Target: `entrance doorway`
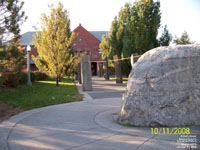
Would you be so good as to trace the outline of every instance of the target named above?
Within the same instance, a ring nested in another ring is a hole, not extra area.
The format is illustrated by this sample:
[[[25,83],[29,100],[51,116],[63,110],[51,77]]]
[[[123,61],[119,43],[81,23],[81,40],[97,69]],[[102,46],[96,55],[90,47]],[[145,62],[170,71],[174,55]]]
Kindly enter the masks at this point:
[[[97,62],[92,62],[91,65],[92,76],[96,76],[97,74]]]

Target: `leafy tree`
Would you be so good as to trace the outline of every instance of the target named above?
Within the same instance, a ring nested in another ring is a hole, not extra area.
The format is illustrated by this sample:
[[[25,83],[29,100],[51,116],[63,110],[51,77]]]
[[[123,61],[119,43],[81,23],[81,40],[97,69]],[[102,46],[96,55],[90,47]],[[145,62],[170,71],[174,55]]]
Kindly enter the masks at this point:
[[[165,26],[163,32],[160,38],[159,39],[159,45],[162,46],[169,46],[170,43],[172,39],[172,36],[169,32],[166,25]]]
[[[139,0],[141,1],[136,1],[131,8],[130,17],[129,16],[129,21],[126,27],[126,32],[125,37],[129,37],[132,39],[131,40],[127,42],[127,38],[124,39],[124,43],[128,44],[132,44],[130,46],[133,50],[129,49],[128,53],[135,53],[142,54],[150,49],[151,49],[157,46],[157,39],[156,39],[160,25],[160,17],[161,19],[160,12],[160,3],[159,1],[155,2],[152,0]],[[126,49],[124,49],[124,53],[126,53]],[[127,44],[126,47],[128,47]]]
[[[118,17],[115,17],[112,23],[108,38],[103,38],[101,45],[103,53],[103,57],[105,55],[110,57],[111,59],[113,55],[118,55],[119,58],[128,57],[135,53],[140,54],[142,54],[147,51],[158,46],[158,42],[157,38],[158,30],[160,26],[160,20],[161,16],[160,11],[160,3],[159,1],[155,2],[152,0],[140,0],[135,2],[134,1],[133,5],[126,3],[123,8],[119,11]],[[124,74],[128,75],[131,69],[131,66],[130,61],[126,60],[122,61],[123,65],[123,70]]]
[[[8,38],[12,38],[15,42],[19,39],[20,28],[21,23],[25,21],[27,17],[25,15],[24,11],[22,11],[22,8],[24,4],[24,2],[19,2],[19,0],[1,0],[0,3],[0,39],[1,42],[6,40],[7,42]]]
[[[107,57],[109,57],[110,53],[110,47],[109,38],[105,36],[107,35],[103,35],[102,38],[102,40],[99,47],[101,48],[102,52],[102,57],[103,59]]]
[[[115,56],[113,55],[118,55],[120,59],[121,55],[122,49],[122,28],[119,24],[117,17],[115,17],[112,23],[111,28],[109,34],[110,51],[110,57]]]
[[[2,85],[14,87],[18,85],[21,77],[20,75],[22,71],[22,69],[25,63],[24,54],[24,49],[20,47],[22,46],[19,44],[13,44],[6,47],[6,48],[1,50],[0,53],[0,85]]]
[[[179,38],[175,36],[175,38],[173,42],[178,45],[192,44],[194,42],[191,42],[188,34],[186,31],[184,31],[181,36],[180,38]]]
[[[70,51],[73,53],[70,55],[74,56],[70,58],[72,59],[67,59],[69,60],[65,62],[65,72],[64,72],[66,76],[71,76],[75,74],[76,69],[77,69],[80,62],[80,57],[78,57],[78,54],[74,54],[74,52],[75,50]]]
[[[142,54],[151,49],[157,47],[158,43],[157,37],[159,26],[160,28],[160,20],[161,16],[160,11],[160,3],[159,1],[155,2],[152,0],[140,0],[135,2],[134,1],[133,5],[127,4],[125,5],[124,10],[126,18],[124,33],[123,40],[123,50],[122,52],[124,57],[130,57],[132,53],[133,54],[137,53],[138,54]],[[123,61],[125,67],[123,67],[123,72],[127,75],[130,73],[131,67],[130,61]]]
[[[73,63],[74,55],[71,47],[72,43],[72,41],[75,37],[75,33],[70,32],[70,20],[68,15],[67,10],[64,9],[62,4],[60,2],[57,8],[54,8],[52,5],[50,8],[52,13],[48,16],[44,14],[43,16],[42,14],[42,32],[37,32],[34,41],[33,41],[37,49],[39,54],[39,58],[32,57],[35,61],[37,67],[42,71],[46,73],[50,76],[56,77],[56,84],[58,87],[59,83],[59,78],[64,76],[65,75],[65,71],[69,64]]]

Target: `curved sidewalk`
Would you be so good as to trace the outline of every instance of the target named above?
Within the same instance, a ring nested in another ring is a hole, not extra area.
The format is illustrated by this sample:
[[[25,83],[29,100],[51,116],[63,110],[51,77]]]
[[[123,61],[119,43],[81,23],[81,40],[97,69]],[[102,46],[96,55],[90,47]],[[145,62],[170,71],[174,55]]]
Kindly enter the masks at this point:
[[[117,85],[110,81],[105,81],[99,78],[93,78],[94,90],[91,92],[80,92],[85,95],[84,101],[57,105],[37,109],[21,113],[0,124],[0,150],[72,150],[137,150],[175,150],[180,143],[176,142],[180,139],[180,135],[153,135],[151,132],[151,128],[131,127],[118,125],[115,121],[116,114],[119,113],[121,104],[121,95],[125,89],[125,85]],[[200,130],[199,125],[195,127],[190,127],[192,136],[192,134],[196,135],[197,145],[199,145],[199,140]],[[184,148],[184,150],[189,150],[189,148]],[[82,89],[78,85],[79,90]]]

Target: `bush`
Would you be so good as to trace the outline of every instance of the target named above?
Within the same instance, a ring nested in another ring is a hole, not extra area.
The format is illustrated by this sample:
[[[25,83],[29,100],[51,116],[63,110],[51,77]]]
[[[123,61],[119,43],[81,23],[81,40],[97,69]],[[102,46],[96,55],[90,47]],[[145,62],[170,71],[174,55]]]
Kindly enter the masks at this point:
[[[23,72],[21,72],[20,77],[21,77],[19,81],[19,84],[23,84],[27,83],[27,73]]]
[[[6,75],[4,79],[3,84],[4,85],[8,87],[17,87],[19,84],[20,78],[20,74],[18,73],[10,73],[6,74]]]
[[[35,74],[37,78],[37,82],[39,80],[46,80],[48,77],[49,76],[44,73],[40,72],[36,72]]]
[[[45,74],[40,72],[31,72],[31,82],[33,82],[41,80],[45,80],[49,77]],[[23,72],[20,74],[20,78],[19,83],[22,84],[26,84],[27,82],[27,72]]]
[[[33,82],[37,81],[37,76],[34,72],[30,72],[31,80],[31,82]]]

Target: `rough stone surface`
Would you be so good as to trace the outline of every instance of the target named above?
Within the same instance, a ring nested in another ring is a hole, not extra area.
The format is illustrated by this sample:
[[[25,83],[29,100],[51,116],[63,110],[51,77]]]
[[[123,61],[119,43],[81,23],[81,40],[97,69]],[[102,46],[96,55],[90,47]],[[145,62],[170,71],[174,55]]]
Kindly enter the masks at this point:
[[[89,61],[90,61],[90,56],[88,55],[84,55],[86,56],[82,56],[81,59],[81,74],[82,86],[82,90],[85,91],[92,91],[92,76],[91,69],[91,65]]]
[[[121,113],[118,119],[120,123],[125,124],[129,123],[133,125],[140,126],[154,126],[161,125],[165,126],[196,125],[200,125],[200,45],[186,45],[184,46],[161,47],[153,49],[149,51],[142,55],[138,61],[134,66],[129,76],[129,79],[127,87],[127,92],[123,96],[123,100],[122,104]]]

